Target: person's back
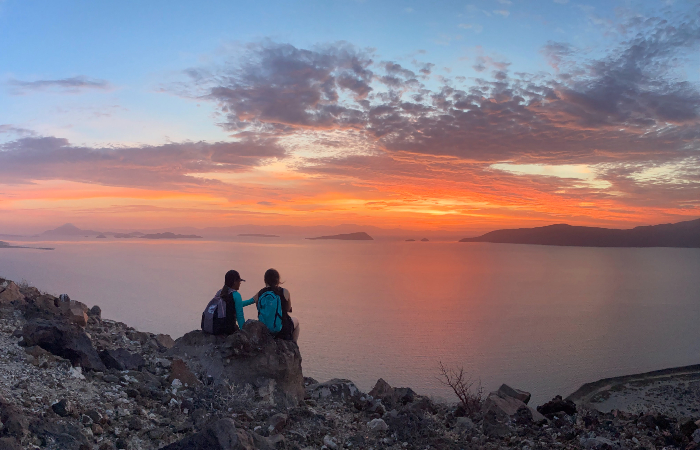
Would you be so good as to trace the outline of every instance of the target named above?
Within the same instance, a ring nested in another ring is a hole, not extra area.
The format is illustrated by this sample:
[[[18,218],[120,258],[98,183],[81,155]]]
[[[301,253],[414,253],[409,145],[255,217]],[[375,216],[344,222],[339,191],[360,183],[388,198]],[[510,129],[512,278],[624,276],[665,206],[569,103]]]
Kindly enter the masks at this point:
[[[237,291],[242,280],[238,272],[234,270],[231,270],[226,273],[224,287],[220,290],[216,294],[209,303],[202,314],[201,327],[204,332],[217,335],[227,335],[236,332],[239,328],[239,323],[243,323],[242,306],[246,303],[240,300],[240,295]],[[252,304],[253,299],[250,299],[248,304]]]
[[[289,315],[292,311],[291,296],[288,290],[279,286],[280,282],[280,277],[278,272],[274,269],[269,269],[265,274],[264,279],[266,287],[260,290],[254,297],[258,310],[258,320],[265,324],[270,332],[277,338],[294,341],[296,344],[299,334],[299,322],[296,318]]]

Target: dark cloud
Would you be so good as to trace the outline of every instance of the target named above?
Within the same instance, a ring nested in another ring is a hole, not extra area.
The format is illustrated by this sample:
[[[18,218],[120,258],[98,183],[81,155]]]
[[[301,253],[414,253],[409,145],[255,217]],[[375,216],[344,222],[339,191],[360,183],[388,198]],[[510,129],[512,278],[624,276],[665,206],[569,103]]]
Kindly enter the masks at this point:
[[[13,79],[9,80],[8,84],[11,88],[11,92],[15,94],[21,94],[38,91],[49,90],[68,93],[77,93],[86,90],[108,90],[112,88],[108,81],[99,79],[93,79],[83,76],[77,76],[69,78],[50,80],[25,81]]]
[[[526,163],[594,163],[631,160],[669,160],[687,156],[700,138],[700,93],[697,86],[676,77],[674,71],[682,62],[684,53],[700,45],[700,28],[696,14],[677,19],[647,18],[634,24],[635,34],[598,60],[585,60],[586,55],[567,44],[549,42],[542,54],[559,70],[553,74],[509,73],[510,63],[481,54],[475,59],[475,69],[490,72],[487,77],[474,80],[470,88],[457,89],[449,78],[438,77],[443,86],[426,88],[419,80],[431,72],[433,65],[420,62],[418,74],[396,62],[374,62],[371,54],[345,43],[311,50],[300,49],[288,44],[265,43],[251,46],[240,64],[217,72],[193,71],[198,86],[209,84],[205,97],[221,103],[226,130],[273,135],[290,134],[306,129],[351,129],[363,132],[380,150],[454,156],[471,161],[487,163],[502,161]]]
[[[291,45],[266,43],[250,47],[247,59],[238,69],[223,74],[213,80],[216,84],[205,97],[219,102],[227,120],[224,126],[233,131],[263,124],[276,130],[283,130],[290,126],[324,128],[343,126],[352,128],[363,125],[362,110],[349,105],[364,100],[372,90],[371,84],[373,73],[367,68],[373,63],[370,55],[344,43],[315,50],[299,49]]]
[[[125,187],[163,187],[176,188],[191,185],[217,184],[218,182],[192,175],[216,172],[238,172],[247,170],[272,158],[285,158],[286,152],[272,140],[259,140],[249,139],[238,142],[187,142],[153,146],[114,148],[97,148],[71,145],[66,139],[53,137],[28,137],[0,145],[0,178],[5,183],[26,183],[36,180],[58,179]]]

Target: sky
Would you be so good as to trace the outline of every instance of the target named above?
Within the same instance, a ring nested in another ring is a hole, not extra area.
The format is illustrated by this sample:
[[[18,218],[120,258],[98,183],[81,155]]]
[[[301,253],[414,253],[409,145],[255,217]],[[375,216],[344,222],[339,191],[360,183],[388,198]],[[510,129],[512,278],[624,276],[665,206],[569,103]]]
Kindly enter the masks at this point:
[[[694,1],[583,1],[571,0],[397,1],[349,0],[241,2],[229,1],[123,1],[119,2],[0,0],[0,233],[37,232],[69,221],[83,228],[116,230],[243,225],[334,225],[350,223],[394,228],[475,232],[558,223],[625,228],[700,218],[700,7]]]

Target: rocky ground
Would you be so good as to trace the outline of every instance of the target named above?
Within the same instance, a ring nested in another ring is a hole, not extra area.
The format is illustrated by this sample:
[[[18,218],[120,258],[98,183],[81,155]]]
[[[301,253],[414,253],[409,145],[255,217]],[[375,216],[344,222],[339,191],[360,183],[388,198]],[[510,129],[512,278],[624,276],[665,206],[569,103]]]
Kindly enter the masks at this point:
[[[22,448],[71,449],[334,449],[491,449],[510,448],[526,450],[557,448],[628,449],[697,448],[700,435],[697,424],[697,393],[673,395],[674,401],[692,402],[688,416],[668,416],[653,410],[601,412],[558,398],[535,409],[527,405],[530,394],[503,386],[485,399],[478,411],[469,412],[460,404],[438,404],[406,388],[393,388],[381,379],[370,393],[361,393],[350,380],[333,380],[323,383],[301,376],[301,355],[294,344],[272,340],[254,322],[235,335],[225,338],[207,336],[195,331],[174,342],[169,336],[140,332],[124,324],[102,318],[98,307],[88,308],[81,303],[40,293],[34,288],[0,279],[0,450]]]

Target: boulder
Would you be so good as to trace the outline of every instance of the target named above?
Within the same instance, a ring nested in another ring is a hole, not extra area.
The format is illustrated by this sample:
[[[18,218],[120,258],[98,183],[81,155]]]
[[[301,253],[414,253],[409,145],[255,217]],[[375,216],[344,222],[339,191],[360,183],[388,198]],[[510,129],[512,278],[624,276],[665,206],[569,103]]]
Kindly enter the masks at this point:
[[[187,450],[196,449],[219,450],[232,450],[253,449],[257,448],[251,436],[242,430],[237,430],[234,421],[229,418],[224,418],[212,423],[200,432],[191,435],[181,440],[161,448],[161,450]]]
[[[19,288],[14,282],[5,280],[4,282],[0,284],[0,304],[6,305],[7,304],[21,302],[23,303],[25,298],[23,294],[21,293]]]
[[[98,321],[102,320],[101,319],[101,308],[97,305],[95,305],[87,311],[88,316],[95,319]]]
[[[389,427],[388,426],[385,421],[380,418],[375,418],[368,422],[367,426],[370,431],[387,431]]]
[[[100,352],[99,357],[108,369],[115,369],[120,371],[127,370],[141,370],[146,364],[146,362],[142,356],[138,354],[131,354],[128,350],[121,348],[112,350],[108,349]]]
[[[176,379],[185,385],[190,386],[196,386],[202,384],[194,373],[192,372],[184,361],[176,358],[172,360],[171,367],[171,372],[168,379],[171,383]]]
[[[510,388],[490,393],[483,403],[481,412],[485,414],[492,413],[498,418],[502,419],[506,417],[511,418],[521,418],[526,417],[536,423],[540,423],[548,421],[545,417],[533,408],[528,406],[521,400],[522,396],[517,393],[524,392],[513,389],[511,390],[518,395],[515,397],[510,396],[511,389]],[[530,413],[524,414],[518,411],[524,408]]]
[[[21,410],[0,396],[0,420],[3,424],[1,434],[19,439],[23,438],[28,433],[30,422],[30,418],[22,413]]]
[[[53,320],[36,319],[26,323],[21,332],[26,346],[37,345],[53,354],[69,360],[75,366],[80,366],[86,370],[104,371],[106,368],[85,332],[81,329],[73,325]]]
[[[211,377],[215,384],[220,384],[225,380],[241,387],[248,384],[258,389],[269,388],[274,391],[270,401],[281,406],[295,406],[304,399],[305,394],[301,364],[302,359],[298,346],[290,341],[275,339],[271,336],[265,325],[257,321],[248,321],[240,331],[228,336],[215,336],[198,331],[193,331],[176,340],[173,348],[169,350],[169,354],[181,358],[191,369]]]
[[[70,300],[66,295],[66,300],[61,302],[60,298],[57,302],[58,307],[63,315],[72,323],[84,327],[87,325],[88,317],[88,309],[86,305],[80,302],[74,300]]]
[[[159,346],[164,348],[167,349],[171,349],[175,344],[175,342],[170,335],[166,334],[159,334],[155,336],[155,340]]]
[[[520,390],[512,388],[506,384],[502,384],[498,390],[499,395],[503,397],[507,396],[508,397],[516,398],[522,401],[523,403],[528,404],[531,397],[530,393]]]
[[[563,412],[568,415],[572,415],[576,413],[577,409],[575,403],[569,399],[563,400],[561,396],[557,395],[554,399],[544,404],[537,407],[537,411],[546,416],[553,415],[559,412]]]
[[[90,444],[85,436],[82,432],[82,426],[78,426],[64,419],[47,419],[35,422],[30,425],[30,431],[39,437],[47,441],[53,441],[56,445],[52,448],[57,448],[69,450],[79,450],[87,448],[91,448]]]
[[[393,388],[384,380],[380,378],[370,392],[369,395],[375,398],[381,399],[382,401],[389,409],[411,403],[416,399],[416,393],[410,388]]]
[[[330,400],[350,402],[359,399],[362,395],[361,391],[356,387],[352,381],[344,379],[333,379],[326,382],[314,384],[306,387],[306,394],[311,398],[317,400]]]

